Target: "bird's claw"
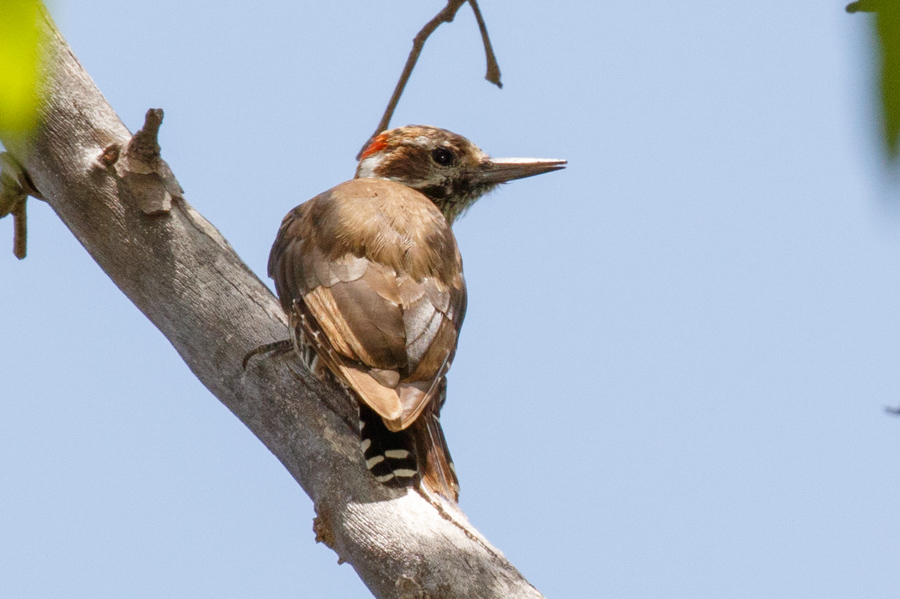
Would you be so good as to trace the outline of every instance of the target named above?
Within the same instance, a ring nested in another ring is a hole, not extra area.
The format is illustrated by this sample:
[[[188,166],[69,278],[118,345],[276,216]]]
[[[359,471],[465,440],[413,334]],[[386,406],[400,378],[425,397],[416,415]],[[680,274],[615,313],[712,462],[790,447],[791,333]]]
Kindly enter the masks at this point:
[[[252,350],[245,355],[242,361],[242,369],[246,370],[248,362],[255,356],[263,354],[280,355],[291,352],[294,350],[293,343],[289,338],[282,340],[262,345]]]

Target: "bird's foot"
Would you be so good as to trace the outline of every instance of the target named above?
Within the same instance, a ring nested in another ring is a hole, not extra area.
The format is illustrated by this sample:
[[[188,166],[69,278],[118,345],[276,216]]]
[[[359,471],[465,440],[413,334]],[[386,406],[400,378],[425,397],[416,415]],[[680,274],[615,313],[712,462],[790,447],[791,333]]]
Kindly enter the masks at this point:
[[[242,368],[246,371],[247,365],[252,358],[258,355],[265,355],[265,357],[271,357],[285,354],[294,351],[294,346],[291,338],[282,340],[262,345],[248,352],[243,359],[242,364]]]

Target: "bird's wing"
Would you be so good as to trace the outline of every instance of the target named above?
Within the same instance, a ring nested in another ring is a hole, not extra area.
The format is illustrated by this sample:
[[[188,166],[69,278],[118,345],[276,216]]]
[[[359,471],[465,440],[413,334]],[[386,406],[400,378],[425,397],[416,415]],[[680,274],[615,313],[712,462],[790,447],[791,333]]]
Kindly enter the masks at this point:
[[[307,303],[302,300],[295,300],[291,315],[291,325],[295,336],[300,335],[298,341],[310,343],[322,363],[345,384],[354,390],[357,396],[374,410],[386,423],[390,423],[393,429],[399,430],[403,411],[399,394],[394,387],[381,383],[372,376],[373,370],[354,367],[351,362],[335,348]],[[392,371],[382,371],[387,374]]]
[[[406,276],[400,276],[398,281],[406,335],[407,372],[404,382],[400,387],[403,408],[402,428],[409,426],[420,414],[426,405],[435,397],[440,382],[450,367],[456,350],[458,336],[464,315],[466,304],[465,286],[448,286],[433,278],[426,278],[417,282]]]

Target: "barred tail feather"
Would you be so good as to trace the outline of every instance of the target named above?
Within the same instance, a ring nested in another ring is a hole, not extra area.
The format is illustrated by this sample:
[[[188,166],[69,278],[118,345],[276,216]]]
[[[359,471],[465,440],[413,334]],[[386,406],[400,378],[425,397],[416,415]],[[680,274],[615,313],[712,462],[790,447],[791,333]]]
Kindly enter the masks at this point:
[[[438,417],[438,411],[429,406],[406,430],[391,433],[379,415],[363,403],[359,405],[361,445],[366,466],[377,481],[389,486],[400,487],[410,486],[417,483],[453,502],[458,501],[459,487],[453,464]]]
[[[365,404],[359,403],[360,439],[364,458],[367,468],[379,482],[391,486],[408,486],[418,478],[418,473],[415,449],[412,438],[406,431],[392,432],[387,428],[380,416]]]

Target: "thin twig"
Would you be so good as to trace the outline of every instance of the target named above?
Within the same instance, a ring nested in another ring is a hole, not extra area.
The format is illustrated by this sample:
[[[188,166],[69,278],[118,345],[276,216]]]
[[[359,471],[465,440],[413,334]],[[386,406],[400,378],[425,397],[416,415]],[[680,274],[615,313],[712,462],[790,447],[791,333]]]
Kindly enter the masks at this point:
[[[485,50],[487,65],[487,71],[485,77],[488,81],[496,85],[502,89],[501,75],[499,66],[490,41],[487,28],[478,5],[477,0],[468,0],[469,3],[475,15],[483,41]]]
[[[502,88],[500,80],[500,69],[491,45],[486,26],[476,0],[448,0],[447,5],[418,32],[413,41],[413,46],[392,96],[382,117],[374,133],[369,137],[355,158],[359,160],[364,150],[376,136],[387,129],[398,103],[426,41],[433,32],[443,23],[452,22],[461,6],[467,2],[471,5],[478,23],[484,44],[487,62],[486,80]]]
[[[427,39],[439,25],[445,22],[452,22],[459,9],[467,0],[448,0],[448,4],[420,30],[413,40],[413,46],[401,75],[386,109],[375,131],[362,147],[356,157],[358,161],[362,153],[374,137],[387,129],[397,105]]]

